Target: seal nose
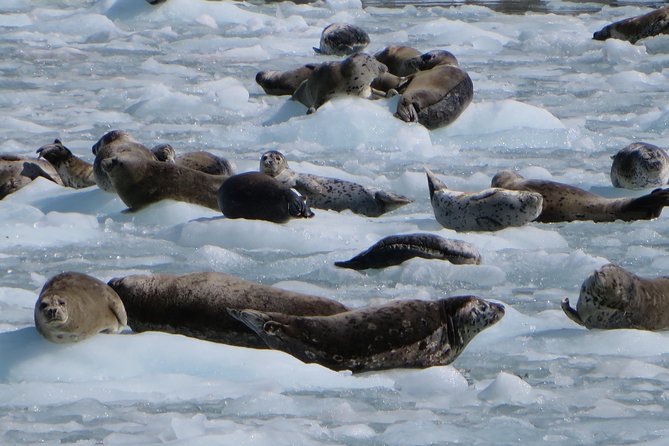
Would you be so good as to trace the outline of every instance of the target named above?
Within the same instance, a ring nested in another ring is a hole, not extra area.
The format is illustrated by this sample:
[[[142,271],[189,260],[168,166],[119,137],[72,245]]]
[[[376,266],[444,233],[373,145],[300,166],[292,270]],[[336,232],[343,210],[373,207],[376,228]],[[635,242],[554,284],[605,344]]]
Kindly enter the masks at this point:
[[[49,308],[46,313],[47,313],[47,315],[50,319],[54,319],[57,315],[58,311],[56,308]]]

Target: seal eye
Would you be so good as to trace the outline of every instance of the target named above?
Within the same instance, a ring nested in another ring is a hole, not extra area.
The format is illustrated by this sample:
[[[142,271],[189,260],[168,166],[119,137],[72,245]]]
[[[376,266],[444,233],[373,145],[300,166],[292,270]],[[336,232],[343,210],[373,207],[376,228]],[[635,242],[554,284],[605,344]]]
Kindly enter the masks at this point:
[[[47,308],[48,306],[48,304],[44,302],[42,302],[39,307],[41,311],[42,310],[43,310]]]
[[[59,305],[65,305],[65,301],[61,299],[59,299],[58,302]]]

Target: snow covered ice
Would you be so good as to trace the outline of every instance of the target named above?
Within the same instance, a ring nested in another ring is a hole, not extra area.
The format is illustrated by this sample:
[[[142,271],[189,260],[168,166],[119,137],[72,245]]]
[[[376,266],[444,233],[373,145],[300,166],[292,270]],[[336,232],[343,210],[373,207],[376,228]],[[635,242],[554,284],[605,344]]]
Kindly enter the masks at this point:
[[[41,179],[0,202],[0,444],[334,445],[519,444],[661,444],[669,434],[669,334],[630,330],[588,331],[570,321],[559,308],[563,296],[575,303],[582,281],[596,268],[611,261],[645,277],[669,274],[669,211],[654,221],[601,224],[587,222],[536,224],[490,233],[457,233],[437,225],[429,202],[425,165],[453,189],[471,191],[486,189],[497,170],[514,168],[526,177],[556,179],[608,196],[635,196],[644,192],[614,190],[609,181],[610,156],[634,140],[669,147],[669,35],[637,42],[590,40],[593,32],[614,21],[648,12],[651,2],[588,3],[546,0],[538,12],[507,14],[490,5],[378,7],[355,0],[332,0],[310,4],[171,0],[156,8],[141,0],[0,0],[0,106],[0,151],[34,157],[35,150],[57,138],[82,158],[92,161],[91,145],[109,129],[125,129],[147,146],[168,141],[178,152],[206,150],[234,161],[239,171],[257,170],[260,155],[271,148],[285,153],[292,170],[350,180],[400,193],[416,202],[378,218],[315,209],[316,218],[279,225],[258,221],[226,220],[213,211],[185,203],[163,202],[129,215],[119,198],[96,189],[70,190]],[[399,370],[353,375],[305,364],[283,353],[239,348],[162,333],[101,335],[75,345],[49,345],[33,328],[33,306],[47,278],[71,269],[105,280],[134,273],[220,271],[262,283],[333,298],[354,307],[408,298],[434,299],[457,294],[473,294],[505,304],[506,317],[477,336],[452,365],[424,370]],[[356,98],[336,98],[308,117],[304,107],[283,97],[267,97],[253,79],[263,69],[285,70],[331,57],[314,54],[322,29],[331,22],[351,22],[370,33],[370,54],[389,44],[407,44],[424,51],[442,47],[454,53],[474,82],[474,101],[453,125],[433,131],[393,118],[397,98],[372,102]],[[459,265],[417,258],[391,268],[358,272],[334,267],[387,235],[427,231],[476,244],[482,256],[482,265]]]

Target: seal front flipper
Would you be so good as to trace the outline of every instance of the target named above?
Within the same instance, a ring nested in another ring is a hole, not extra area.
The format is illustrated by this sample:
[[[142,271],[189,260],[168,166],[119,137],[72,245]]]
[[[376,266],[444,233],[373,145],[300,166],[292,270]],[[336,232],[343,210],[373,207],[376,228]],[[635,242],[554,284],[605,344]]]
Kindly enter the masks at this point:
[[[568,298],[564,298],[561,303],[561,307],[564,313],[573,321],[582,326],[586,326],[585,325],[577,311],[571,307]]]
[[[288,211],[290,215],[297,218],[301,217],[306,218],[312,218],[315,214],[311,210],[307,203],[307,199],[294,189],[289,189],[288,194]]]

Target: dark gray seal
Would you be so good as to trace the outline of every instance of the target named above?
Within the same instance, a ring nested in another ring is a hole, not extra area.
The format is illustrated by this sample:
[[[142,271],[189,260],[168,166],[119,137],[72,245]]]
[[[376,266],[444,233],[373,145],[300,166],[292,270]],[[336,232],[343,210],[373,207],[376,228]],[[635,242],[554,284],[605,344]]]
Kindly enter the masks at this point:
[[[345,23],[332,23],[324,28],[321,35],[319,48],[313,48],[316,53],[327,55],[338,55],[340,56],[353,54],[363,50],[371,42],[368,33],[361,28],[357,26]]]
[[[269,70],[258,72],[255,77],[256,83],[262,87],[266,94],[279,96],[284,95],[292,95],[297,89],[311,74],[319,64],[307,64],[292,70],[284,71]]]
[[[72,153],[59,139],[55,139],[53,143],[42,146],[37,151],[38,157],[44,158],[55,168],[63,182],[64,186],[77,189],[84,188],[96,185],[94,173],[93,164],[87,162]]]
[[[74,272],[66,272],[56,275],[47,281],[41,291],[34,310],[34,317],[37,330],[43,337],[52,342],[59,343],[78,342],[101,332],[118,333],[127,325],[127,316],[122,302],[118,295],[107,284],[85,274]]]
[[[205,151],[188,152],[183,154],[177,155],[175,150],[170,144],[160,144],[150,149],[159,161],[170,162],[182,167],[186,167],[192,169],[205,173],[213,175],[221,175],[230,176],[234,174],[234,170],[232,164],[226,159]]]
[[[650,193],[637,198],[620,198],[616,199],[606,198],[567,184],[547,180],[527,179],[516,173],[508,170],[504,170],[496,174],[492,180],[492,186],[522,191],[529,191],[541,194],[543,198],[543,205],[541,213],[535,221],[544,223],[555,222],[565,222],[578,220],[598,222],[612,222],[616,220],[628,221],[639,220],[647,220],[656,218],[661,214],[663,207],[669,205],[669,189],[656,189]]]
[[[57,171],[46,161],[39,159],[33,159],[11,154],[0,154],[0,200],[17,191],[29,184],[38,177],[41,177],[60,185],[64,185]]]
[[[357,53],[341,61],[324,62],[318,65],[309,76],[298,88],[291,97],[307,107],[307,114],[313,113],[328,100],[340,95],[348,95],[371,98],[372,94],[371,84],[377,76],[387,71],[387,68],[373,57],[365,53]]]
[[[669,34],[669,7],[663,7],[646,14],[618,21],[608,25],[593,34],[593,39],[598,40],[605,40],[611,38],[622,40],[626,40],[634,44],[639,40],[661,34]]]
[[[169,163],[137,157],[133,155],[122,154],[104,160],[99,164],[110,180],[115,191],[132,212],[165,199],[170,199],[204,206],[219,211],[217,194],[220,187],[228,177],[221,175],[212,175],[188,168]]]
[[[622,149],[612,157],[613,160],[610,175],[611,180],[614,187],[630,189],[636,190],[666,185],[669,180],[669,157],[664,149],[651,144],[640,142],[635,142]]]
[[[481,257],[476,247],[469,243],[459,240],[447,239],[434,234],[423,233],[404,234],[385,237],[366,250],[347,261],[334,262],[336,266],[358,270],[373,268],[384,268],[400,264],[407,260],[416,257],[431,259],[445,260],[455,264],[480,264]]]
[[[227,309],[250,309],[299,315],[328,315],[347,311],[347,307],[331,299],[288,291],[277,288],[259,284],[221,273],[210,272],[179,275],[164,274],[144,275],[133,275],[110,280],[109,284],[119,295],[127,310],[129,325],[135,332],[150,331],[154,330],[180,334],[206,340],[247,347],[266,348],[265,343],[251,330],[228,314]]]
[[[444,227],[458,231],[495,231],[514,226],[521,226],[534,220],[541,212],[543,199],[539,193],[532,192],[511,190],[499,187],[495,187],[476,192],[464,192],[451,190],[433,174],[427,167],[426,170],[431,203],[436,220]]]
[[[291,170],[284,155],[277,151],[268,151],[261,156],[260,163],[260,171],[274,178],[281,183],[296,190],[307,197],[307,201],[311,207],[337,211],[350,210],[355,213],[371,217],[377,217],[414,201],[410,199],[394,193],[364,186],[353,182],[309,174],[299,174]]]
[[[349,370],[356,372],[397,368],[422,368],[449,364],[457,358],[474,336],[501,319],[504,314],[504,306],[472,296],[459,296],[433,301],[411,300],[394,301],[384,305],[353,310],[328,316],[298,316],[249,310],[230,310],[231,314],[254,330],[271,348],[284,351],[307,363],[317,363],[334,370]]]
[[[652,279],[642,278],[618,266],[611,264],[606,264],[586,278],[582,285],[576,309],[571,308],[567,297],[562,302],[562,308],[566,315],[575,322],[589,329],[609,329],[630,328],[648,330],[664,330],[669,329],[669,277],[660,277]]]
[[[102,167],[102,162],[107,159],[123,154],[125,158],[134,157],[145,160],[156,160],[155,155],[146,147],[134,139],[128,132],[121,130],[112,130],[101,137],[92,147],[92,151],[95,156],[93,165],[95,181],[99,188],[108,192],[116,192],[112,183],[107,173]]]
[[[247,172],[229,177],[218,190],[218,202],[220,210],[228,218],[239,218],[263,220],[279,223],[284,223],[293,218],[310,218],[315,215],[310,209],[305,198],[294,190],[288,187],[271,177],[259,172]]]

